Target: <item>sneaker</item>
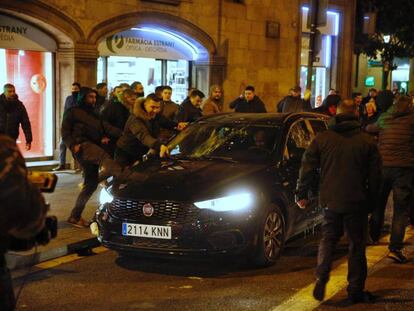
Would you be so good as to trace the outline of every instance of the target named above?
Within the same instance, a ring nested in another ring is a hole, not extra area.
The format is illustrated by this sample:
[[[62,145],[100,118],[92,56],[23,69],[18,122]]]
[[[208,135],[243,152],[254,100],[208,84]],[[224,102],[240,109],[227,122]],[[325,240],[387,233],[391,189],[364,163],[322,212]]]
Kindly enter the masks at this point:
[[[73,217],[69,217],[67,221],[70,224],[78,228],[88,228],[90,224],[88,224],[90,223],[82,218],[81,218],[78,220],[77,220]]]
[[[66,169],[65,165],[61,164],[56,167],[51,170],[53,171],[58,171],[65,170]]]
[[[363,303],[371,303],[373,302],[378,298],[372,294],[368,291],[364,291],[359,294],[353,294],[348,296],[348,301],[350,304]]]
[[[324,299],[325,295],[326,282],[325,282],[321,280],[317,280],[315,284],[315,286],[313,292],[313,296],[316,300],[321,301]]]
[[[408,261],[407,257],[403,254],[401,250],[391,250],[389,254],[388,253],[388,258],[393,259],[395,262],[400,263],[406,263]]]

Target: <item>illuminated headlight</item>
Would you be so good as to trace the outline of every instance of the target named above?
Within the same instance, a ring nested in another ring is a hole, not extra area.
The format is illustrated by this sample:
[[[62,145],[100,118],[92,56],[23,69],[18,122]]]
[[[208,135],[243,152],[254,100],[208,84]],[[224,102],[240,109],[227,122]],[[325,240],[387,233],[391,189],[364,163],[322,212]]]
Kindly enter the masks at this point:
[[[102,205],[106,203],[108,203],[112,202],[113,198],[113,196],[108,192],[106,188],[102,188],[99,197],[99,203]]]
[[[236,194],[210,200],[195,202],[195,206],[201,209],[207,209],[218,212],[237,211],[245,209],[249,207],[253,202],[253,195],[250,193],[239,193],[241,194]]]

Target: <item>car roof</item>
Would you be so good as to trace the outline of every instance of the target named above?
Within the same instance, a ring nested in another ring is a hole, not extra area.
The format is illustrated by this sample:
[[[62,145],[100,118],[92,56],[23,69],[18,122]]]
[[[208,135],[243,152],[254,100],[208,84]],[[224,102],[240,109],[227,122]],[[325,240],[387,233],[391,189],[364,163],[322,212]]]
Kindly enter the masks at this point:
[[[197,123],[241,123],[263,125],[279,125],[302,118],[302,117],[309,118],[313,118],[326,120],[330,118],[325,115],[317,113],[308,112],[288,113],[240,113],[230,112],[228,113],[222,113],[204,117],[198,120]]]

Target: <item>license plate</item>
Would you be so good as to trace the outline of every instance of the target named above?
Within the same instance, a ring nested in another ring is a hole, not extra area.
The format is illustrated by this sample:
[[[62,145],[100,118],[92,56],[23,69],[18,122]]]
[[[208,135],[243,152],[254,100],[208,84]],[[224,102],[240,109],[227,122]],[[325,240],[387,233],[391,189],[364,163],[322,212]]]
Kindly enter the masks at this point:
[[[167,226],[159,226],[139,224],[123,223],[122,226],[122,235],[127,236],[144,237],[148,238],[167,239],[171,239],[172,237],[171,231],[171,227]]]

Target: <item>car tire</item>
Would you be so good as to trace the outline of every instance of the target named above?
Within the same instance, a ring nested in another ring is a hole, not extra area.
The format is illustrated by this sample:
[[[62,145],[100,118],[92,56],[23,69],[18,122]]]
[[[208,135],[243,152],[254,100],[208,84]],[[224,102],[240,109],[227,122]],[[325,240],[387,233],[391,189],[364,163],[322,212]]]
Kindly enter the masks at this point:
[[[279,258],[283,250],[285,242],[285,221],[284,216],[278,205],[272,205],[270,209],[268,209],[258,230],[258,234],[257,245],[255,255],[252,259],[252,263],[257,267],[265,267],[273,265]]]

